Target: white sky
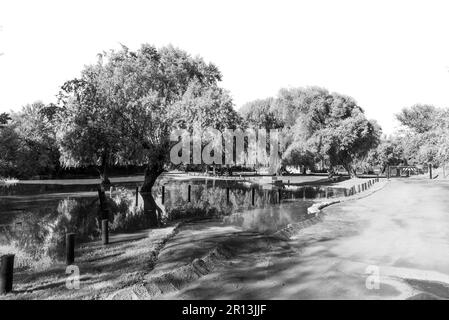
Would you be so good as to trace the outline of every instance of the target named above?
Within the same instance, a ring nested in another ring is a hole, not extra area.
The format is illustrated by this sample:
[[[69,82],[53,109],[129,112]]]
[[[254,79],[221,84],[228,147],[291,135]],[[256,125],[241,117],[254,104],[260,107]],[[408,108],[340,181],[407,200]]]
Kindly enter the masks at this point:
[[[97,53],[124,44],[133,49],[146,42],[159,47],[170,43],[217,65],[224,75],[223,86],[231,91],[237,107],[250,100],[275,95],[279,88],[314,85],[324,86],[330,90],[353,96],[366,111],[368,117],[377,119],[386,133],[391,133],[395,126],[393,115],[403,107],[418,103],[428,103],[443,107],[449,107],[449,1],[334,1],[308,1],[190,0],[130,1],[66,0],[42,1],[0,0],[0,53],[4,53],[0,58],[0,111],[18,110],[22,105],[38,100],[52,102],[62,82],[78,76],[83,65],[95,62]]]

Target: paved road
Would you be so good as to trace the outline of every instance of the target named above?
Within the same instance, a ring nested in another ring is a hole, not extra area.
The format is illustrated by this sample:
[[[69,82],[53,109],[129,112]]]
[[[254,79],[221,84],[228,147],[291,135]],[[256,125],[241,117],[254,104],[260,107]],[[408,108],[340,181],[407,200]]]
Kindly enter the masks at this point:
[[[322,221],[301,231],[290,243],[290,249],[270,249],[263,253],[259,250],[237,255],[230,259],[229,264],[202,278],[171,297],[186,299],[219,299],[223,298],[242,299],[410,299],[449,298],[449,182],[405,179],[393,180],[383,189],[368,197],[335,205],[325,209]]]

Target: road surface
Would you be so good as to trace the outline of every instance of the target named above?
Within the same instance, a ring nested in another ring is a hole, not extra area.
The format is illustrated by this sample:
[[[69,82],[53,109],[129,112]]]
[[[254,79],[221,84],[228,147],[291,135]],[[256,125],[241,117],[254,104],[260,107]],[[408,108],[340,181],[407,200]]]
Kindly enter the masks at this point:
[[[268,244],[265,249],[253,241],[247,242],[248,250],[239,250],[210,273],[164,298],[187,299],[426,299],[449,298],[449,182],[405,179],[394,179],[381,190],[365,198],[334,205],[323,210],[322,221],[302,230],[285,246]]]

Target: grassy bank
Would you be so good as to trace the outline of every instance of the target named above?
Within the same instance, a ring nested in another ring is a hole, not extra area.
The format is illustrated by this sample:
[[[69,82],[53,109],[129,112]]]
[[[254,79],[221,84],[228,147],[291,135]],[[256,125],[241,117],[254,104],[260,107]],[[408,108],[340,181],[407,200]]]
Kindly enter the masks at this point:
[[[43,271],[16,271],[14,275],[14,282],[13,293],[0,297],[1,299],[104,299],[117,290],[141,282],[145,274],[152,270],[159,252],[167,240],[175,234],[180,223],[176,223],[159,229],[152,229],[133,234],[112,236],[110,245],[104,246],[98,242],[89,243],[77,248],[75,265],[80,269],[80,289],[67,289],[66,283],[70,275],[66,273],[66,264],[57,264]]]

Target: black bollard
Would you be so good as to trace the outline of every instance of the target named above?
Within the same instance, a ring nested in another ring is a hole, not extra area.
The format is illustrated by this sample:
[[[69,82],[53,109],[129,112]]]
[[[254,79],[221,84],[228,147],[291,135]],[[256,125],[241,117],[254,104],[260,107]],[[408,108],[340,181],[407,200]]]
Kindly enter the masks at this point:
[[[162,200],[161,198],[161,201],[163,205],[165,202],[165,186],[162,186],[161,195]]]
[[[135,205],[138,206],[138,199],[139,191],[139,187],[136,187],[136,198]]]
[[[105,245],[109,244],[109,238],[108,223],[109,223],[108,219],[103,219],[102,222],[102,241],[103,245]]]
[[[229,188],[230,187],[226,188],[226,195],[227,203],[229,203],[230,196],[230,192]]]
[[[252,188],[252,204],[254,207],[255,203],[255,188]]]
[[[191,202],[191,185],[188,185],[188,202]]]
[[[278,192],[278,202],[281,203],[282,197],[282,189],[279,189]]]
[[[432,171],[432,164],[429,164],[429,178],[432,179],[433,178]]]
[[[14,260],[14,254],[8,254],[0,257],[0,295],[5,295],[10,292],[12,291],[13,283]]]
[[[69,233],[67,234],[66,235],[66,263],[67,265],[71,265],[74,263],[75,259],[75,255],[74,251],[75,245],[75,233]]]

